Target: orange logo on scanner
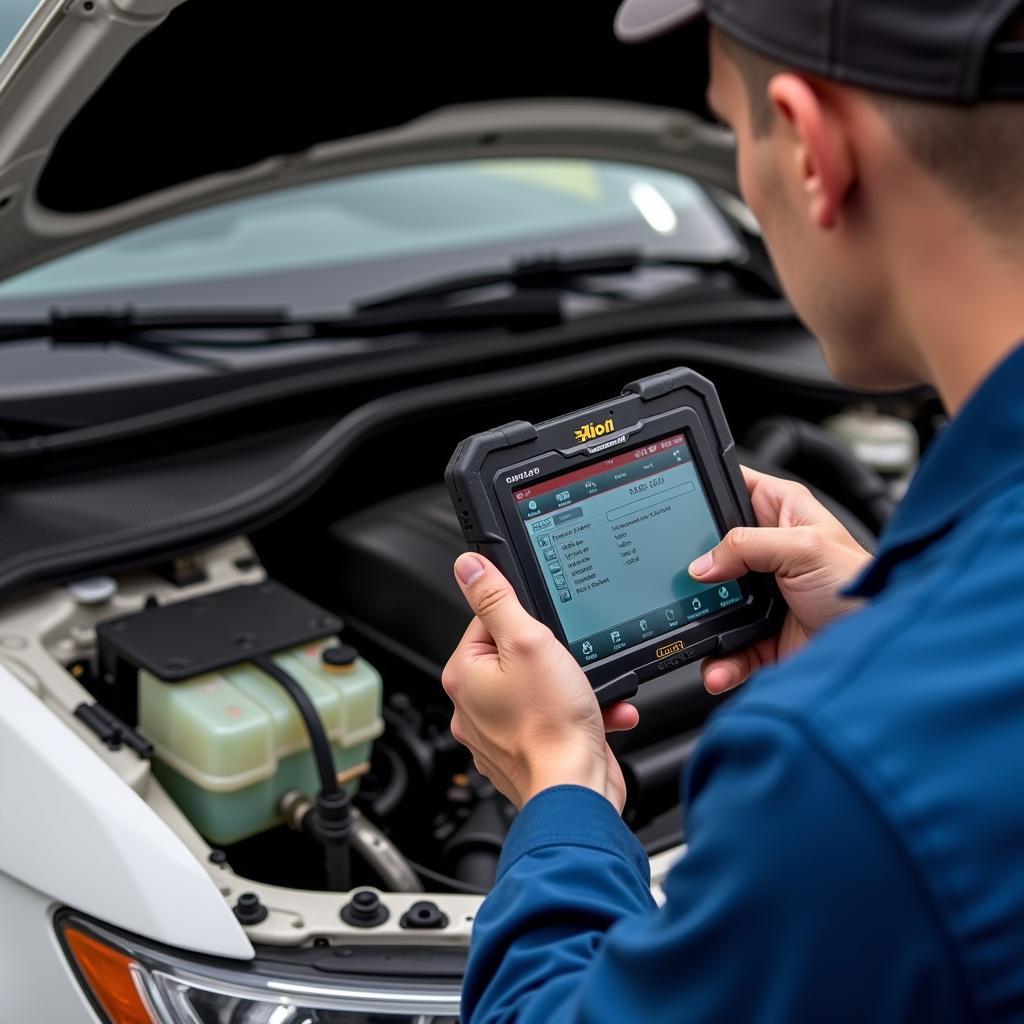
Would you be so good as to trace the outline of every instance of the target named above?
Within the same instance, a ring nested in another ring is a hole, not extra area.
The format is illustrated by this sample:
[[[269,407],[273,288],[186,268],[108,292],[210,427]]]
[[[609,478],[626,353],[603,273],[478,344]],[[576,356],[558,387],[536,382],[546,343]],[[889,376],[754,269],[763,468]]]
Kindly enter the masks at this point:
[[[582,443],[602,437],[615,431],[614,419],[610,418],[603,423],[589,423],[582,426],[575,431],[575,436],[578,441]]]
[[[656,653],[656,657],[660,660],[681,652],[685,649],[685,643],[682,641],[678,641],[670,645],[657,649]]]

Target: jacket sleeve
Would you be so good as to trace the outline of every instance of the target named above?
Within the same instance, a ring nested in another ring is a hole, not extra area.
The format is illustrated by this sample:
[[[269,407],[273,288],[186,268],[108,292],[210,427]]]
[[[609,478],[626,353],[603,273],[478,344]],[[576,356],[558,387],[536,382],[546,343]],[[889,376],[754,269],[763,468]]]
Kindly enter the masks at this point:
[[[558,786],[531,799],[514,825],[499,867],[499,876],[475,923],[464,993],[464,1020],[470,1024],[658,1024],[717,1024],[807,1022],[894,1024],[921,1020],[936,1024],[969,1019],[953,958],[918,878],[882,819],[843,770],[798,722],[743,709],[720,716],[706,732],[687,780],[690,849],[666,878],[664,907],[656,908],[649,892],[649,864],[641,848],[608,802],[590,790]]]

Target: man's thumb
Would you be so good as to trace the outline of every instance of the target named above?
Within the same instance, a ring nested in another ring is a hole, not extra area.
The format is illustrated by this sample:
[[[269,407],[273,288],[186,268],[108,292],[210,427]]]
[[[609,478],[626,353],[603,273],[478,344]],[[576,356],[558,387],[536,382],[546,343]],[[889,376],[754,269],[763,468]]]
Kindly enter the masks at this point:
[[[470,607],[499,646],[510,636],[522,631],[524,620],[533,621],[520,603],[511,585],[492,563],[476,553],[465,553],[455,562],[455,576]]]
[[[742,527],[732,530],[716,548],[697,559],[689,567],[689,573],[694,579],[711,584],[740,577],[750,572],[794,575],[814,569],[816,560],[820,558],[820,546],[816,544],[813,532],[803,527],[785,528],[756,528]]]

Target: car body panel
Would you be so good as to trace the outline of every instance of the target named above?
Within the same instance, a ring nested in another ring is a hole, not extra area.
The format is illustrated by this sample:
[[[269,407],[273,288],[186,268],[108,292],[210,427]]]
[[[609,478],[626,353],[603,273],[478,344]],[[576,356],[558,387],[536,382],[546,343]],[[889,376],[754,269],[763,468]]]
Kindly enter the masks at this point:
[[[0,832],[0,872],[59,901],[126,929],[179,948],[225,957],[252,958],[253,948],[213,881],[184,844],[133,789],[20,680],[0,659],[0,803],[4,807],[5,823]],[[16,638],[4,637],[6,645],[17,644]]]
[[[100,1024],[83,990],[61,950],[53,923],[53,914],[58,905],[49,897],[0,871],[0,902],[4,915],[4,925],[0,930],[0,1009],[4,1019],[66,1024]]]

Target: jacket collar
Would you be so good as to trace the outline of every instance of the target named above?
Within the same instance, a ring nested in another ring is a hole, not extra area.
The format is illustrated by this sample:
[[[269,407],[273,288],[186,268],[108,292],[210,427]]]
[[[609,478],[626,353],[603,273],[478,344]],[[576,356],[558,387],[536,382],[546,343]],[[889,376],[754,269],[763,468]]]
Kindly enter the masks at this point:
[[[1013,352],[990,376],[926,454],[905,497],[881,538],[875,560],[846,591],[847,596],[869,598],[882,591],[896,566],[921,552],[951,529],[971,511],[1001,492],[1014,478],[1024,478],[1024,344]]]

